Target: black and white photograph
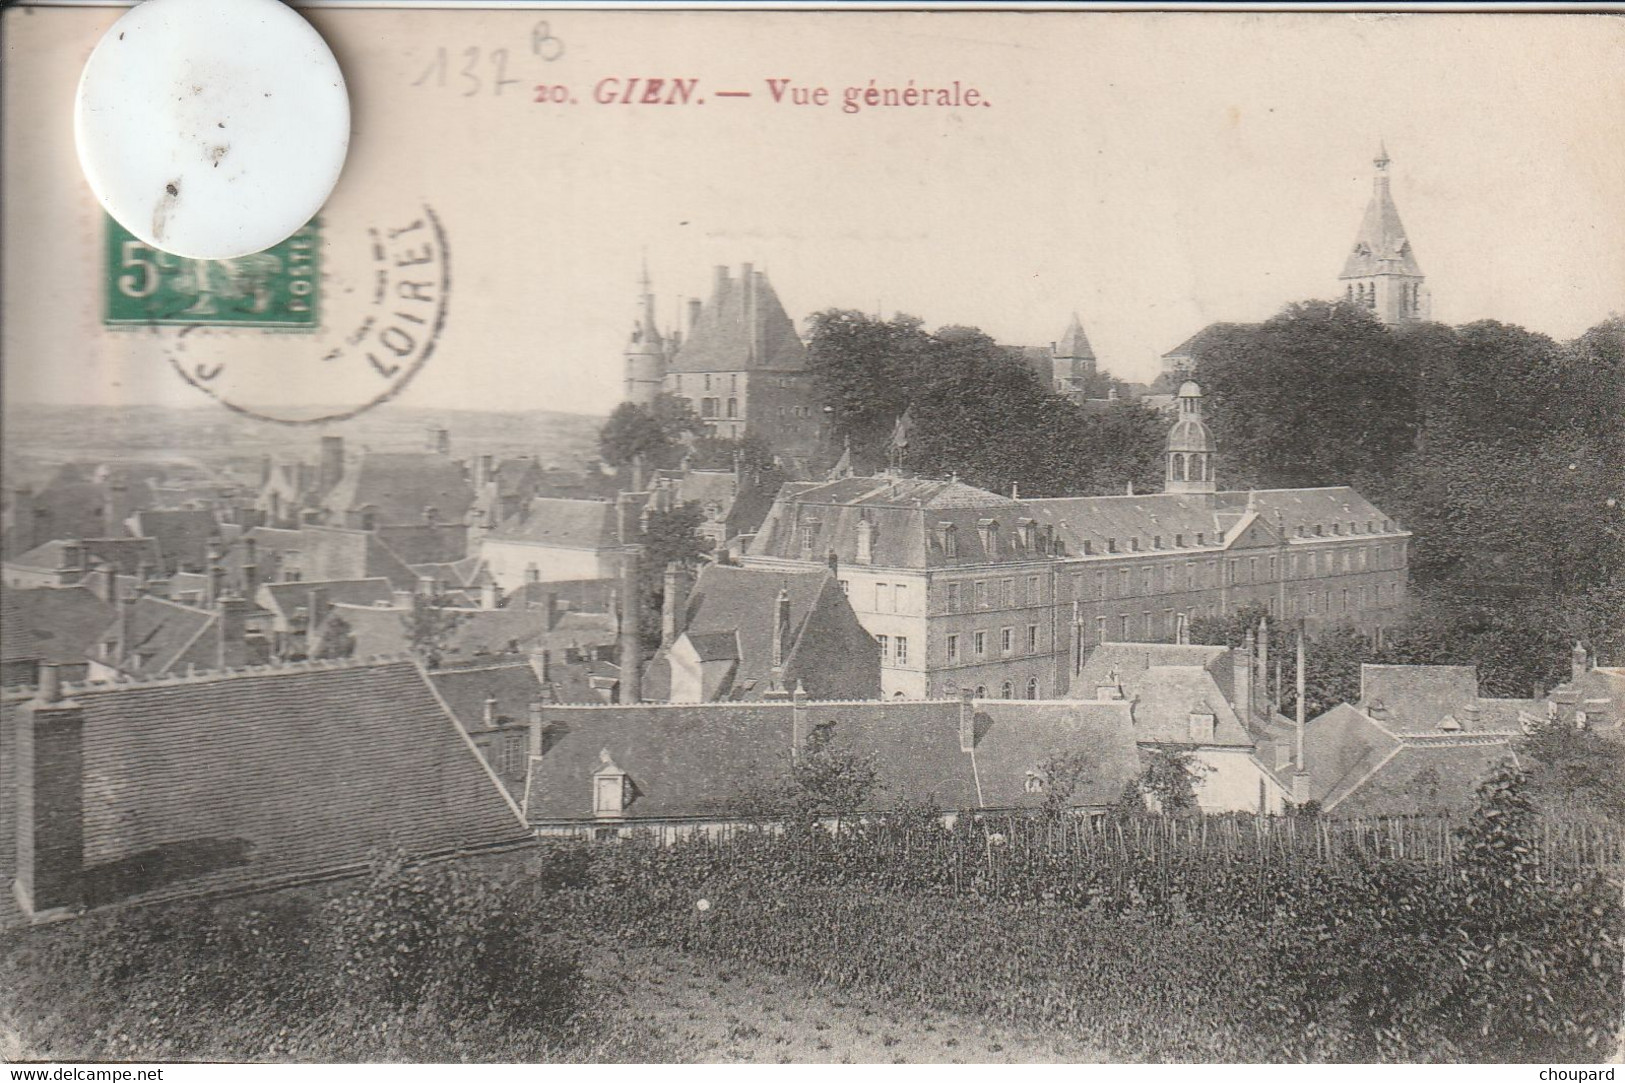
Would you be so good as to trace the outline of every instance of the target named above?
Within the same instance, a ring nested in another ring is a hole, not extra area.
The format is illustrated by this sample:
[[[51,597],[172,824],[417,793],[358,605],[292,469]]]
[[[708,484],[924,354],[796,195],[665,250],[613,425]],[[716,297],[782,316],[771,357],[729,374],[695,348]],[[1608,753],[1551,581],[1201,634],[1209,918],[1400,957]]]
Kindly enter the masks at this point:
[[[114,5],[57,0],[0,9],[0,1061],[19,1066],[129,1066],[136,1074],[17,1078],[199,1081],[239,1066],[517,1064],[1526,1065],[1606,1081],[1625,1056],[1625,32],[1619,11],[1107,10],[1086,6],[909,9],[152,0]]]

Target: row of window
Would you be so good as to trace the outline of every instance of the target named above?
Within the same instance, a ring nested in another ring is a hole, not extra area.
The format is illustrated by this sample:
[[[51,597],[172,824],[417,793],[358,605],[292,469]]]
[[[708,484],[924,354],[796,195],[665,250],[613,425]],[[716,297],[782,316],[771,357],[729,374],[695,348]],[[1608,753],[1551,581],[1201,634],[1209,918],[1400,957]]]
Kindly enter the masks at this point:
[[[883,666],[905,666],[908,662],[908,640],[906,636],[876,635],[880,648],[881,662]]]
[[[1033,675],[1027,679],[1023,687],[1024,698],[1031,700],[1040,699],[1040,679]],[[1017,692],[1017,683],[1013,680],[1006,680],[998,688],[999,699],[1015,699]],[[977,699],[986,699],[989,695],[989,687],[985,685],[976,685],[973,692]],[[942,694],[947,698],[958,694],[958,688],[950,682],[944,685]]]
[[[986,559],[997,559],[1002,551],[1014,556],[1030,554],[1042,555],[1055,548],[1052,530],[1047,527],[1041,528],[1035,520],[1028,518],[1018,519],[1016,531],[1004,534],[998,521],[994,519],[978,520],[977,533]],[[952,523],[940,523],[935,532],[935,543],[946,559],[956,559],[962,555],[957,526]]]
[[[945,611],[950,613],[978,609],[1002,608],[1009,609],[1019,606],[1038,606],[1044,604],[1043,576],[1030,576],[1025,579],[1024,590],[1018,594],[1018,579],[1013,577],[995,581],[977,580],[970,583],[971,591],[967,594],[964,582],[949,582],[945,584]]]
[[[738,398],[731,397],[726,400],[725,415],[721,412],[723,408],[722,400],[714,397],[705,397],[700,400],[700,415],[702,419],[718,418],[724,416],[729,419],[738,418]]]
[[[1285,617],[1347,615],[1368,609],[1396,605],[1403,600],[1404,586],[1401,581],[1390,584],[1376,584],[1373,589],[1363,585],[1352,588],[1317,590],[1287,594]],[[1115,628],[1120,640],[1128,641],[1140,638],[1150,640],[1160,636],[1170,639],[1176,634],[1179,613],[1168,607],[1159,615],[1151,611],[1142,612],[1137,621],[1134,615],[1125,613],[1116,615]],[[1181,612],[1189,620],[1218,617],[1221,613],[1218,604],[1193,606]],[[1114,622],[1105,614],[1094,618],[1096,642],[1105,643]],[[1266,603],[1271,617],[1277,616],[1275,598],[1269,598]],[[955,637],[949,636],[950,644]]]
[[[701,375],[702,389],[706,391],[721,390],[725,375],[728,392],[736,393],[739,389],[739,373],[715,374],[707,373]],[[793,378],[780,376],[772,379],[772,384],[782,389],[793,386]],[[683,373],[673,374],[673,392],[680,395],[683,389]]]
[[[1000,656],[1007,657],[1020,653],[1035,654],[1041,651],[1041,625],[1030,624],[1026,627],[1024,639],[1018,635],[1018,628],[1006,627],[998,630],[998,647]],[[970,634],[970,660],[979,661],[988,657],[990,631],[978,629]],[[962,650],[962,638],[959,633],[946,635],[946,663],[952,665],[966,660]]]
[[[1104,549],[1097,549],[1095,542],[1086,540],[1083,544],[1084,555],[1113,554],[1123,552],[1157,551],[1171,548],[1202,547],[1209,544],[1209,534],[1199,531],[1189,534],[1180,532],[1167,535],[1158,534],[1145,538],[1134,536],[1122,540],[1121,547],[1118,537],[1104,538]],[[1392,520],[1364,520],[1364,524],[1354,521],[1297,525],[1294,536],[1301,538],[1387,533],[1393,532]],[[1219,544],[1219,535],[1212,535],[1212,544]]]
[[[1172,563],[1161,565],[1160,587],[1157,566],[1096,570],[1093,588],[1088,584],[1085,572],[1073,575],[1073,595],[1074,599],[1126,597],[1214,588],[1220,585],[1221,563],[1218,559],[1201,562],[1188,561],[1181,567]],[[1293,553],[1286,556],[1286,578],[1290,580],[1397,567],[1399,546],[1372,546],[1301,554]],[[1225,586],[1276,581],[1280,570],[1276,555],[1231,558],[1221,564]]]

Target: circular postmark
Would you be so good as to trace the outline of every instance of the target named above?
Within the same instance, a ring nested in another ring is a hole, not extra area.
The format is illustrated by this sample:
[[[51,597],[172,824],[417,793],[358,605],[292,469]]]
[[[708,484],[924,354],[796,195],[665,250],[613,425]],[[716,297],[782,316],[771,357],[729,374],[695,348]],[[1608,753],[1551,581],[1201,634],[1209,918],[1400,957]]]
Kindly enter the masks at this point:
[[[234,412],[260,420],[289,425],[316,425],[350,419],[398,396],[430,360],[447,320],[451,286],[449,250],[443,224],[427,204],[392,221],[367,227],[344,246],[330,241],[299,248],[299,233],[287,252],[268,254],[278,262],[254,270],[228,266],[242,261],[212,261],[176,275],[187,306],[147,307],[143,318],[128,320],[164,336],[164,357],[180,378]],[[110,297],[121,288],[117,280],[109,282]],[[142,285],[145,274],[132,272]]]

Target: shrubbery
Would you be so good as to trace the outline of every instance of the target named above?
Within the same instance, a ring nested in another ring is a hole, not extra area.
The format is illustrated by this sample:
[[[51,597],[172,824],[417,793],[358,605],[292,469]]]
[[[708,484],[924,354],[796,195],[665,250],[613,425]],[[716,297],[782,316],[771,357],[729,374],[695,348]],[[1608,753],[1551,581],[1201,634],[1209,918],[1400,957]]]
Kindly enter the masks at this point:
[[[532,1059],[556,1054],[579,998],[580,966],[576,949],[553,929],[548,917],[554,892],[574,885],[527,873],[500,877],[443,866],[412,866],[398,854],[380,855],[367,881],[337,889],[322,901],[309,889],[250,900],[169,903],[97,912],[68,923],[11,933],[5,946],[4,985],[25,1046],[40,1056],[64,1059],[389,1060]]]

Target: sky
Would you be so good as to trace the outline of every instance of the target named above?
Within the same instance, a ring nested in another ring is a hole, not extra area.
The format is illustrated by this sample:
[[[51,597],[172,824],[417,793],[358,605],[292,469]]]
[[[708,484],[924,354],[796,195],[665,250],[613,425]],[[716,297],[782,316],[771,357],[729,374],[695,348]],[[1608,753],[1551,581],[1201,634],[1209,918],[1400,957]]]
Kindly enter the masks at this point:
[[[1010,345],[1049,344],[1077,310],[1104,369],[1127,379],[1150,379],[1161,355],[1212,320],[1262,320],[1290,301],[1341,293],[1336,277],[1371,192],[1375,148],[1387,143],[1395,199],[1431,291],[1434,318],[1453,324],[1491,317],[1568,339],[1625,307],[1625,24],[1598,16],[661,13],[549,12],[453,12],[311,10],[347,74],[355,129],[347,168],[324,213],[324,328],[310,336],[238,332],[193,338],[193,349],[262,360],[268,372],[293,373],[244,390],[265,404],[364,399],[366,373],[319,378],[311,360],[354,326],[366,288],[367,234],[428,203],[446,228],[454,283],[436,353],[397,401],[414,406],[606,412],[620,398],[621,352],[637,308],[639,270],[646,260],[663,326],[676,324],[682,298],[707,294],[715,263],[766,270],[793,320],[832,306],[977,326]],[[166,333],[111,332],[98,326],[101,215],[77,171],[68,116],[79,67],[117,11],[42,9],[28,18],[5,13],[5,237],[0,335],[8,409],[31,402],[213,405],[165,364]],[[601,79],[699,77],[699,95],[733,88],[753,95],[686,106],[596,105],[589,99]],[[974,85],[990,106],[841,110],[842,89],[890,86]],[[832,90],[832,106],[773,104],[766,79]],[[535,85],[567,86],[577,105],[535,103]],[[492,75],[518,80],[493,94]]]

